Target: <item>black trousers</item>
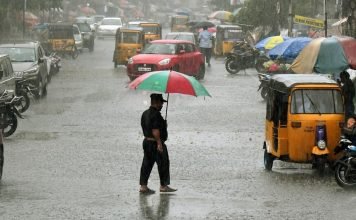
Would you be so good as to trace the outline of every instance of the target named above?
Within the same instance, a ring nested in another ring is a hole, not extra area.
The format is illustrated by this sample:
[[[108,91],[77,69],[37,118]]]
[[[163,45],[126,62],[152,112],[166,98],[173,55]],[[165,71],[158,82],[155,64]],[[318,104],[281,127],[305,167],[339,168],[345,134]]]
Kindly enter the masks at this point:
[[[206,63],[210,64],[211,55],[212,51],[212,48],[204,48],[200,47],[200,52],[204,55],[205,59],[204,57]]]
[[[150,174],[154,165],[154,163],[157,163],[157,166],[159,174],[160,179],[160,183],[163,187],[170,184],[170,175],[169,166],[170,166],[168,153],[167,148],[165,144],[163,144],[163,151],[162,153],[158,152],[157,147],[157,143],[154,141],[143,140],[143,147],[144,155],[141,168],[140,177],[140,185],[147,185]]]

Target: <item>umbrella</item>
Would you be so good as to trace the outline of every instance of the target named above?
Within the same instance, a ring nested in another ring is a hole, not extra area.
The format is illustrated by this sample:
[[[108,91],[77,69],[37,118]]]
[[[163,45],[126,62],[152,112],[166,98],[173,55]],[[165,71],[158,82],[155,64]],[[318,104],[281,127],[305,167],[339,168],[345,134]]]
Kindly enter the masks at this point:
[[[133,81],[129,84],[129,88],[132,89],[145,90],[158,92],[163,93],[168,93],[167,101],[166,114],[167,118],[168,101],[170,93],[182,94],[194,96],[211,96],[202,84],[199,83],[194,77],[183,74],[175,71],[167,70],[162,71],[157,71],[146,73],[140,76]]]
[[[207,29],[209,31],[207,32],[213,33],[217,32],[216,27],[211,27]],[[203,28],[201,28],[197,31],[199,32],[203,31]]]
[[[208,16],[211,19],[215,18],[216,19],[227,21],[231,21],[233,17],[232,13],[227,11],[216,11],[214,12]]]
[[[268,37],[258,42],[255,46],[255,48],[261,50],[266,49],[268,50],[273,48],[277,45],[281,43],[287,39],[288,39],[288,37],[282,36],[270,36],[272,37]]]
[[[279,57],[284,59],[287,60],[293,60],[297,57],[300,52],[312,39],[307,37],[298,37],[296,38],[291,38],[279,44],[273,48],[268,52],[268,56],[273,60]]]
[[[196,28],[201,28],[205,26],[209,28],[211,27],[215,27],[215,24],[209,21],[202,21],[197,23],[193,26]]]
[[[296,73],[313,73],[313,72],[330,74],[335,73],[339,73],[351,67],[351,68],[356,69],[356,39],[349,37],[330,37],[326,38],[322,37],[313,40],[303,49],[295,60],[292,64],[290,68],[292,70]]]

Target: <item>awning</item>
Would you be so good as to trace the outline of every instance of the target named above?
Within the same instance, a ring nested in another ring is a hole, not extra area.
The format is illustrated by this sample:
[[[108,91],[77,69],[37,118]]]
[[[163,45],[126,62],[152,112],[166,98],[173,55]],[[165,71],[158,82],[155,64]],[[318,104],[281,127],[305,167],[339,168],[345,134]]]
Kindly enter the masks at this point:
[[[335,26],[338,26],[346,22],[347,22],[348,18],[347,16],[346,18],[344,18],[332,24],[333,28]]]

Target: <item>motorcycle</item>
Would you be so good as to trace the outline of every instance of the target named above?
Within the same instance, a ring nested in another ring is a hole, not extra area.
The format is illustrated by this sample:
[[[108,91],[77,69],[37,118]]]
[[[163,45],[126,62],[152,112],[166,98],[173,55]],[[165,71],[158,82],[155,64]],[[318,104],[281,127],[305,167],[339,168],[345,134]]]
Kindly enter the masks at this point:
[[[269,61],[269,58],[264,53],[259,51],[245,42],[242,42],[235,44],[231,52],[227,54],[227,56],[225,62],[225,67],[227,71],[231,74],[235,74],[242,70],[255,67],[258,72],[263,72],[264,68],[263,64],[268,61]]]
[[[34,97],[34,93],[31,91],[35,91],[36,89],[36,87],[29,82],[29,81],[25,79],[21,79],[16,81],[16,93],[19,97],[23,97],[17,102],[15,102],[15,105],[18,111],[21,113],[25,112],[29,107],[30,105],[30,97]]]
[[[335,154],[342,152],[343,156],[335,162],[335,179],[338,185],[344,188],[350,188],[356,186],[356,146],[352,145],[351,141],[343,137],[342,137],[340,141],[339,142],[339,146],[337,146],[334,150]]]
[[[261,73],[258,74],[258,75],[260,83],[259,87],[257,91],[260,91],[261,89],[261,97],[265,100],[267,100],[268,94],[268,86],[271,76],[272,75]]]
[[[4,137],[8,137],[14,133],[16,131],[18,122],[16,117],[23,118],[22,116],[15,106],[22,98],[23,97],[20,97],[14,96],[7,91],[5,90],[0,96],[0,129],[3,129],[3,133]]]
[[[53,52],[49,55],[48,59],[49,57],[50,63],[50,74],[49,74],[50,76],[48,80],[50,81],[51,76],[59,72],[60,67],[61,69],[61,63],[60,65],[61,58],[54,52]]]

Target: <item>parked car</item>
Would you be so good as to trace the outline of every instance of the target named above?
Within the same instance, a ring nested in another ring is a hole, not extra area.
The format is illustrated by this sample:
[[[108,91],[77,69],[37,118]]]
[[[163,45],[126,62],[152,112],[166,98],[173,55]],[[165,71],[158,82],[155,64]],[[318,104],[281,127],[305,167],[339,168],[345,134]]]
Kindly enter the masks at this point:
[[[14,92],[14,94],[16,89],[15,78],[14,73],[11,61],[9,55],[0,53],[0,90],[6,89],[4,90],[10,90]]]
[[[76,47],[78,51],[82,52],[83,48],[83,38],[78,26],[75,24],[73,24],[73,33]]]
[[[166,34],[165,39],[171,39],[180,40],[184,40],[189,41],[196,45],[197,45],[197,43],[196,36],[191,32],[171,32]]]
[[[79,23],[75,24],[77,25],[81,34],[83,42],[83,48],[88,48],[91,53],[94,49],[94,41],[95,37],[94,35],[94,31],[91,30],[90,26],[86,23]]]
[[[105,17],[100,23],[97,29],[97,36],[102,39],[105,37],[114,37],[117,29],[123,27],[123,26],[121,18],[113,17]]]
[[[205,74],[205,65],[202,53],[201,54],[194,44],[188,41],[178,40],[155,40],[157,41],[152,41],[146,45],[143,51],[139,54],[134,56],[128,60],[127,71],[128,77],[132,80],[141,75],[147,72],[162,70],[168,70],[172,69],[195,77],[198,79],[203,79]]]
[[[22,43],[4,44],[0,45],[0,54],[8,54],[11,60],[14,69],[15,77],[17,77],[25,79],[35,86],[35,96],[38,98],[45,96],[47,93],[47,74],[48,76],[47,67],[47,61],[45,57],[45,52],[39,42],[25,42],[27,43]]]

